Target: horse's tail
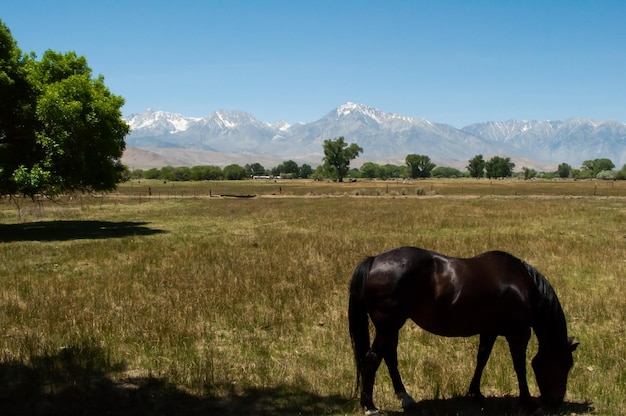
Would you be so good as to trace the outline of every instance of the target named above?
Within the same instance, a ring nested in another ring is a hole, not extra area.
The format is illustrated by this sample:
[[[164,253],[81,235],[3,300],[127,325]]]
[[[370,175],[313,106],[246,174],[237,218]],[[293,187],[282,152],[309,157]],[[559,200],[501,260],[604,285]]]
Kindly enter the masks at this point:
[[[348,307],[349,329],[354,355],[356,370],[356,390],[358,391],[361,382],[362,366],[366,355],[370,347],[369,323],[367,310],[363,296],[363,285],[369,274],[374,257],[367,257],[357,265],[352,277],[350,285],[349,308]]]

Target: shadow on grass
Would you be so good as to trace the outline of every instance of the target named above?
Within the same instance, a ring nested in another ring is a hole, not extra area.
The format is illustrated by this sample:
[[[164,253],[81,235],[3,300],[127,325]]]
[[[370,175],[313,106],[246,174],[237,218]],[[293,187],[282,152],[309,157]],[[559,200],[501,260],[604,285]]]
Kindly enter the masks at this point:
[[[58,353],[31,358],[28,363],[16,362],[0,362],[0,411],[3,416],[42,415],[90,415],[94,416],[115,415],[121,416],[142,415],[224,415],[269,416],[362,414],[354,409],[356,400],[338,395],[322,396],[295,385],[280,385],[271,387],[240,389],[232,385],[207,386],[206,394],[194,395],[161,378],[153,377],[136,377],[116,378],[114,374],[123,374],[126,366],[122,363],[113,363],[101,347],[90,345],[78,345],[62,349]],[[521,410],[516,397],[492,397],[479,401],[465,397],[455,397],[450,399],[426,400],[419,402],[413,410],[405,412],[384,411],[385,415],[427,415],[432,416],[447,415],[468,416],[473,415],[492,416],[529,414]],[[543,415],[565,415],[594,413],[590,403],[576,403],[566,402],[556,413],[544,412]]]
[[[113,378],[112,374],[124,371],[124,364],[113,364],[101,348],[88,346],[75,346],[61,350],[58,354],[32,358],[29,364],[18,362],[0,362],[0,407],[2,415],[149,415],[275,415],[279,416],[296,415],[343,414],[352,412],[354,405],[350,399],[339,396],[323,397],[297,386],[282,385],[277,387],[248,389],[239,391],[232,386],[213,386],[207,389],[208,393],[201,395],[193,395],[161,379],[154,377],[140,377],[120,379]]]
[[[418,402],[415,407],[405,412],[385,412],[385,414],[394,416],[405,415],[418,415],[441,416],[449,415],[462,416],[474,416],[479,415],[483,416],[522,415],[536,414],[524,409],[523,409],[517,397],[508,396],[502,397],[488,397],[482,400],[477,400],[473,398],[464,396],[460,396],[447,399],[425,400]],[[562,406],[558,409],[553,411],[543,410],[540,414],[544,416],[555,415],[576,415],[593,414],[595,410],[590,403],[582,403],[564,402]]]
[[[33,241],[63,241],[79,239],[97,239],[118,238],[135,235],[144,236],[158,234],[166,231],[146,227],[147,222],[119,222],[97,221],[41,221],[36,222],[13,224],[0,224],[0,242]]]

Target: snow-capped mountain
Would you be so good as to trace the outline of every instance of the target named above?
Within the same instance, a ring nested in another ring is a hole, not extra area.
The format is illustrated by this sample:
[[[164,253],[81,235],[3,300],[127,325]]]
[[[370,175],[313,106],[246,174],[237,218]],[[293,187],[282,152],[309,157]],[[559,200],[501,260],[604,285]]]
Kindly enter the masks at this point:
[[[224,110],[218,110],[202,118],[186,118],[180,115],[149,110],[143,113],[133,115],[125,119],[131,128],[131,133],[126,139],[128,146],[143,147],[195,148],[219,152],[258,152],[265,143],[274,139],[285,131],[289,129],[289,124],[282,122],[272,124],[260,121],[244,111]]]
[[[389,113],[360,104],[346,103],[332,111],[317,121],[292,127],[288,132],[292,146],[291,153],[296,155],[298,150],[305,149],[310,153],[322,154],[324,140],[344,135],[347,142],[356,142],[364,149],[363,156],[373,160],[395,158],[402,160],[410,153],[425,154],[432,158],[443,159],[455,159],[457,155],[463,155],[468,146],[473,148],[480,153],[487,150],[489,146],[480,139],[448,125],[435,123],[427,120]]]
[[[331,111],[317,121],[292,125],[282,122],[272,124],[260,121],[244,111],[218,110],[202,118],[191,118],[176,114],[149,110],[125,118],[132,130],[127,139],[128,147],[194,149],[227,154],[244,154],[275,157],[284,160],[292,159],[318,164],[323,159],[323,141],[343,135],[348,143],[357,143],[364,149],[362,157],[368,160],[396,160],[402,163],[407,154],[424,154],[440,164],[463,164],[479,153],[489,157],[495,154],[513,158],[523,158],[549,164],[567,163],[577,167],[585,160],[605,157],[611,159],[619,169],[626,161],[626,124],[611,120],[599,121],[584,119],[571,119],[563,121],[514,121],[477,123],[461,129],[423,119],[390,113],[365,105],[348,102]]]
[[[199,120],[198,118],[186,117],[180,114],[170,113],[162,111],[156,111],[149,109],[140,114],[133,114],[125,120],[132,127],[135,137],[141,137],[158,136],[172,134],[186,130],[191,124]]]
[[[461,129],[470,134],[482,137],[495,145],[500,143],[509,145],[507,155],[527,157],[540,161],[559,163],[564,162],[577,166],[585,160],[600,158],[609,158],[619,169],[626,161],[626,124],[613,120],[596,121],[582,118],[574,118],[563,121],[521,121],[493,122],[474,124]]]

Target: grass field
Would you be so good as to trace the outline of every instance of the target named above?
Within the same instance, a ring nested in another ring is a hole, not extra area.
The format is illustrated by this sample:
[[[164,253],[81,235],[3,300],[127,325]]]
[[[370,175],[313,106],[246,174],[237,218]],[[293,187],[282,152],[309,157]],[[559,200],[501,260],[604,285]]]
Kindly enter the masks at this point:
[[[362,414],[353,396],[355,376],[347,327],[347,288],[354,267],[361,258],[399,245],[414,245],[462,258],[492,249],[507,250],[538,268],[552,283],[565,310],[570,333],[580,342],[561,414],[626,415],[626,289],[626,186],[625,182],[431,180],[415,182],[377,182],[338,183],[299,181],[168,183],[144,181],[125,184],[114,194],[65,198],[55,202],[0,199],[0,414],[148,414],[321,415]],[[401,333],[399,349],[400,369],[409,392],[420,402],[420,410],[427,415],[522,415],[515,399],[519,391],[504,339],[497,342],[481,383],[487,398],[481,405],[463,397],[473,371],[478,338],[451,339],[434,336],[408,323]],[[374,394],[376,402],[388,415],[402,412],[384,367],[380,367]],[[539,394],[529,365],[530,393]],[[534,337],[529,348],[529,360],[536,350]]]

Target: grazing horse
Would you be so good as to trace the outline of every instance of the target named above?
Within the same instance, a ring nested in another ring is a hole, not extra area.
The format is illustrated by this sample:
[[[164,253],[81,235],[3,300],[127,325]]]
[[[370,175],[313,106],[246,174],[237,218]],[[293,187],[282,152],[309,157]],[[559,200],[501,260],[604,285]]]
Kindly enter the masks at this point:
[[[491,251],[466,259],[451,257],[414,247],[400,247],[362,260],[355,269],[350,286],[349,311],[349,325],[357,371],[357,387],[361,385],[360,403],[368,414],[378,413],[372,398],[376,371],[384,358],[394,389],[404,409],[416,403],[406,391],[397,367],[397,348],[399,331],[408,318],[429,332],[446,337],[465,337],[479,334],[480,338],[475,371],[469,387],[468,395],[481,398],[480,385],[481,376],[497,337],[504,336],[508,343],[520,390],[520,399],[524,405],[530,407],[532,401],[526,378],[526,349],[533,329],[538,340],[538,351],[531,363],[541,395],[541,402],[547,406],[559,406],[564,399],[568,375],[573,363],[572,353],[578,346],[567,335],[566,320],[557,296],[545,277],[527,263],[506,252]],[[369,324],[368,315],[375,328],[375,339],[370,347]]]

